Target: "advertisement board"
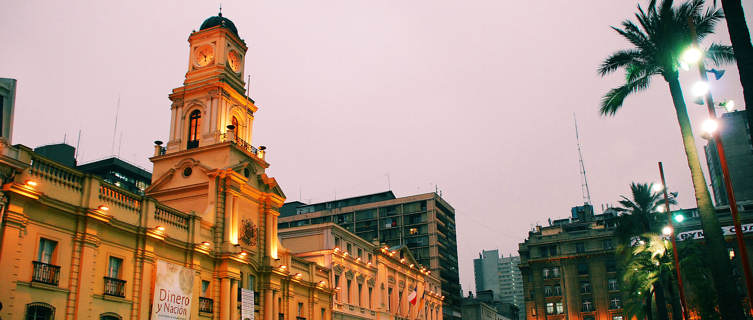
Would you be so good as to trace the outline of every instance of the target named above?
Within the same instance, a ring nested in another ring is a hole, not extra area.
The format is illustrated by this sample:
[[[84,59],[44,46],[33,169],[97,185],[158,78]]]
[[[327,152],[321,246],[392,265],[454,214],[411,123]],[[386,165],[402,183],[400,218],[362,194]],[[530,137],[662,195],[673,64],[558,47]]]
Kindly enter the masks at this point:
[[[153,296],[152,312],[150,318],[153,320],[190,320],[192,294],[194,281],[194,271],[175,264],[160,260],[158,260],[156,264],[155,284]]]
[[[254,291],[247,289],[241,288],[241,320],[254,320]]]

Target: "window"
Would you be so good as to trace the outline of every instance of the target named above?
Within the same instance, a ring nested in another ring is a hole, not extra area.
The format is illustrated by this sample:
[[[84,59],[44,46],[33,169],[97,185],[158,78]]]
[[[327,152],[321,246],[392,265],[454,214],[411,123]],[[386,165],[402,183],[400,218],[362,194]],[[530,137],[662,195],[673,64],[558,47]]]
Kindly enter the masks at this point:
[[[238,119],[234,116],[233,115],[231,122],[233,129],[232,128],[233,133],[236,138],[239,136],[239,124]]]
[[[552,256],[556,256],[557,254],[557,247],[556,245],[554,246],[550,246],[549,249],[549,255]]]
[[[560,276],[560,268],[558,267],[553,267],[552,270],[552,277],[555,278],[559,278]]]
[[[302,317],[303,315],[303,303],[300,303],[299,301],[297,311],[297,315],[298,317]]]
[[[50,239],[40,238],[40,241],[38,257],[38,261],[48,264],[53,264],[53,255],[55,251],[57,243],[56,241],[48,240]]]
[[[563,303],[561,302],[556,302],[556,313],[559,314],[563,314],[564,312]]]
[[[595,311],[595,310],[592,298],[588,297],[589,298],[583,298],[582,300],[582,304],[581,311],[584,312],[590,312]]]
[[[201,110],[195,110],[190,113],[189,120],[188,136],[187,149],[195,148],[199,146],[199,131],[201,114]]]
[[[55,309],[50,305],[46,303],[39,302],[35,302],[26,305],[26,315],[25,320],[50,320],[54,319],[54,313]]]
[[[621,300],[619,296],[615,295],[614,295],[610,297],[609,304],[609,308],[612,309],[617,309],[621,308]]]
[[[552,296],[552,287],[550,286],[544,286],[544,295],[545,297],[549,297]]]
[[[363,284],[359,283],[358,286],[358,304],[359,306],[363,306],[362,301],[362,290]]]
[[[579,275],[584,275],[588,274],[588,265],[585,263],[578,263],[577,267],[577,271]]]
[[[551,278],[551,269],[547,268],[544,268],[542,271],[542,275],[544,279],[547,279]]]
[[[347,301],[350,305],[351,301],[351,290],[352,280],[348,279],[347,282],[347,293],[346,291],[347,297]]]
[[[603,247],[605,250],[609,250],[614,249],[613,242],[612,244],[612,239],[606,239],[604,240],[603,241]]]
[[[206,280],[202,280],[201,283],[201,297],[208,297],[208,291],[210,283],[210,282]]]
[[[539,248],[540,253],[541,257],[548,257],[548,247],[543,246]]]
[[[322,320],[326,320],[326,310],[325,308],[321,308],[321,314],[320,319]]]
[[[614,259],[610,259],[605,262],[606,267],[606,271],[609,272],[616,272],[616,263]]]
[[[621,315],[613,315],[612,318],[612,320],[623,320],[623,316]]]
[[[362,258],[363,256],[363,250],[360,248],[358,248],[357,251],[358,255],[357,256],[358,258]]]
[[[546,304],[546,313],[552,315],[550,314],[554,314],[554,303],[550,302]]]
[[[352,245],[349,243],[347,243],[347,253],[350,255],[352,255]]]
[[[374,288],[370,287],[368,289],[368,306],[371,310],[372,306],[372,295],[373,289]]]
[[[371,253],[368,253],[368,262],[373,262],[373,257]]]
[[[575,244],[576,248],[576,253],[584,253],[585,251],[585,243],[581,242]]]
[[[341,244],[341,239],[337,237],[335,237],[335,246],[339,248],[340,248]]]
[[[109,312],[101,314],[99,319],[102,320],[123,320],[121,319],[123,318],[116,314],[111,312]]]
[[[618,279],[608,279],[608,290],[610,291],[614,291],[619,290],[619,284],[617,280]]]
[[[393,288],[388,288],[388,310],[392,311],[391,306],[392,298]]]
[[[591,293],[591,286],[589,281],[581,281],[580,285],[581,291],[581,293]]]
[[[108,277],[118,279],[120,279],[121,275],[121,271],[123,260],[119,258],[114,257],[110,257],[109,260]]]
[[[560,296],[562,295],[561,286],[559,285],[555,285],[553,288],[553,295],[556,296]]]

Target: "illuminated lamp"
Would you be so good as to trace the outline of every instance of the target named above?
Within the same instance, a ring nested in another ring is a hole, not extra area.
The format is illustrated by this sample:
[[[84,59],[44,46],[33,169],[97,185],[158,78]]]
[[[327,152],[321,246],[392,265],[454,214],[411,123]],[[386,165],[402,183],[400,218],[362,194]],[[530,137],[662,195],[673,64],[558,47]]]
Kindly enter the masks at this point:
[[[156,229],[161,232],[163,232],[167,229],[165,227],[161,226],[157,226]]]
[[[104,211],[108,211],[111,209],[108,206],[104,205],[100,205],[98,208],[99,210]]]
[[[35,181],[31,180],[27,180],[26,179],[25,184],[30,187],[34,187],[38,186],[38,183]]]

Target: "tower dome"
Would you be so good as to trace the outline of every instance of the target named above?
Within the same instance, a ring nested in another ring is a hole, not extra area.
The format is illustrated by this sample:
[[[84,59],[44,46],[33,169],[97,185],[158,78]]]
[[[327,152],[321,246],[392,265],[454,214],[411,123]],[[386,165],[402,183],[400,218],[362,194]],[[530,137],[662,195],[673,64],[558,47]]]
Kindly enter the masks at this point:
[[[236,28],[234,24],[230,19],[223,17],[221,11],[217,16],[213,16],[206,19],[200,26],[200,30],[203,30],[218,26],[221,26],[228,29],[237,36],[239,36]]]

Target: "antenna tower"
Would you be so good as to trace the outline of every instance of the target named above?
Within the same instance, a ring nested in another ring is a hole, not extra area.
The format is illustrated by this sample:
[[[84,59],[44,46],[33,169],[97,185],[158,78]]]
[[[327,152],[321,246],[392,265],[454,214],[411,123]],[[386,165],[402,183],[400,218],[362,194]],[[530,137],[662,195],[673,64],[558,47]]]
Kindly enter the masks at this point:
[[[582,178],[581,188],[582,190],[584,204],[591,204],[590,190],[589,190],[586,171],[584,164],[581,148],[581,144],[579,138],[577,119],[575,113],[573,113],[575,128],[575,132],[577,144],[577,148],[579,157],[580,171]]]

